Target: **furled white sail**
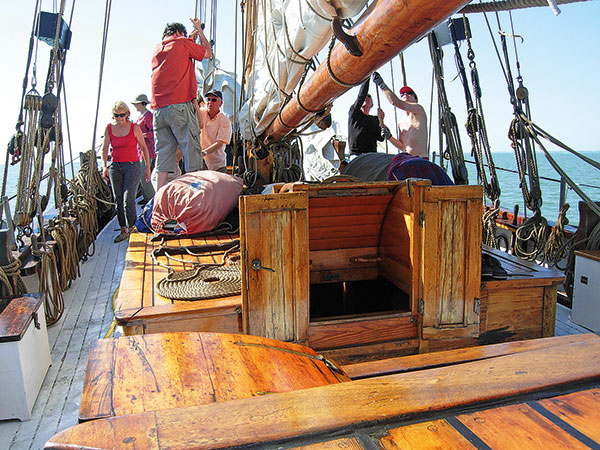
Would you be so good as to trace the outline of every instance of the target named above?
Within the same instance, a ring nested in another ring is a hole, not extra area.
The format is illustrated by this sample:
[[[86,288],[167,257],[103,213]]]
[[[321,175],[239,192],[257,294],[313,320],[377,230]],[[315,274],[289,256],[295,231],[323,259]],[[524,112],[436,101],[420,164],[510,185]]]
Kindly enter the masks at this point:
[[[307,63],[324,47],[331,37],[331,21],[333,17],[347,18],[358,14],[366,4],[366,0],[258,0],[258,27],[254,30],[255,48],[255,56],[250,77],[248,81],[247,96],[240,110],[239,121],[242,134],[246,139],[252,139],[262,133],[277,115],[280,109],[285,103],[287,96],[291,95],[301,78]]]

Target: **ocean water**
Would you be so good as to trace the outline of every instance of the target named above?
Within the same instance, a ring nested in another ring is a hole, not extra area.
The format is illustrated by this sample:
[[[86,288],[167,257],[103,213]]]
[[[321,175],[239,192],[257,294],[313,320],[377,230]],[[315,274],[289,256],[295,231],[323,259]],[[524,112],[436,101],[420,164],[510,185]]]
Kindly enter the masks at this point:
[[[594,201],[600,201],[600,171],[576,156],[564,151],[556,151],[549,154],[588,197]],[[502,207],[512,210],[515,204],[519,204],[519,213],[522,214],[525,209],[521,189],[519,185],[519,177],[516,171],[516,165],[514,153],[510,152],[494,152],[493,157],[498,176],[501,192],[500,202]],[[542,195],[542,215],[550,221],[556,221],[559,210],[560,186],[560,176],[550,164],[543,153],[537,152],[537,159]],[[579,222],[578,205],[580,198],[574,190],[567,188],[567,201],[570,205],[567,215],[570,225],[576,226]],[[470,183],[475,183],[477,179],[477,173],[475,165],[467,162]],[[600,163],[600,151],[586,151],[581,153],[591,159]],[[475,162],[470,154],[465,154],[465,161]],[[501,168],[508,170],[499,170]]]
[[[600,201],[600,171],[577,157],[565,151],[550,152],[552,156],[573,181],[594,201]],[[514,152],[495,152],[493,155],[498,174],[501,191],[501,206],[512,210],[517,203],[521,214],[524,210],[524,206],[518,175],[510,171],[516,171]],[[557,219],[559,208],[560,178],[542,153],[538,153],[537,157],[539,170],[541,179],[542,199],[543,197],[542,213],[548,220],[553,221]],[[578,215],[578,204],[579,198],[575,191],[568,189],[567,194],[567,201],[571,206],[567,214],[570,224],[576,226],[579,220]],[[9,198],[16,194],[19,171],[19,165],[9,166],[6,193]],[[470,183],[474,183],[477,178],[475,165],[467,163]],[[72,171],[77,174],[79,167],[79,160],[73,162],[73,170],[69,162],[66,168],[66,175],[70,178]],[[600,163],[600,151],[586,151],[582,154]],[[44,213],[46,217],[53,217],[55,213],[52,202]],[[46,189],[46,182],[42,181],[40,192],[45,193]],[[465,161],[474,161],[469,154],[465,154]],[[4,166],[0,165],[0,177],[4,172]],[[14,198],[11,202],[11,211],[14,212]],[[509,171],[499,170],[500,167]]]

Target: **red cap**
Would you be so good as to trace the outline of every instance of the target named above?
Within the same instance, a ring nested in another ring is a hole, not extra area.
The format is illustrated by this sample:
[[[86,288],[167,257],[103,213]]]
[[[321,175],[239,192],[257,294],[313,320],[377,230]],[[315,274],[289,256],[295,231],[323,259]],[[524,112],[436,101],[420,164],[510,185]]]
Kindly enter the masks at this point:
[[[411,87],[405,86],[400,89],[400,93],[401,95],[405,93],[412,93],[414,96],[414,92]]]

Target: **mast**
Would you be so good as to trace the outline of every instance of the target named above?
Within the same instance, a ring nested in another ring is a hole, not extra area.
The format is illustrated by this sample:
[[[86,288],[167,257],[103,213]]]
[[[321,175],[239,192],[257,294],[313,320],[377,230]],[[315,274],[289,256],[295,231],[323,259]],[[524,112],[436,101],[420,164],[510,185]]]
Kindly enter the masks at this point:
[[[310,78],[305,81],[297,96],[292,99],[266,130],[264,137],[266,143],[279,141],[312,114],[306,111],[319,111],[325,108],[329,103],[365,78],[438,24],[467,3],[469,0],[380,0],[370,15],[363,21],[350,30],[349,34],[355,34],[360,48],[364,54],[360,57],[351,56],[341,42],[336,44],[328,57],[330,62],[331,71],[338,81],[330,75],[327,60],[323,61]]]

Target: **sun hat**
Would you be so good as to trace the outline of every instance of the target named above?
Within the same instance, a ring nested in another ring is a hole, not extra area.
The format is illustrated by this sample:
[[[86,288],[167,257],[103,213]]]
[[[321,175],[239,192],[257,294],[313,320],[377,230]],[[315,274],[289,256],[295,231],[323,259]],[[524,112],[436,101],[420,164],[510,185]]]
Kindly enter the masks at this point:
[[[132,104],[139,104],[137,103],[149,104],[150,102],[146,94],[138,94],[135,98]]]

